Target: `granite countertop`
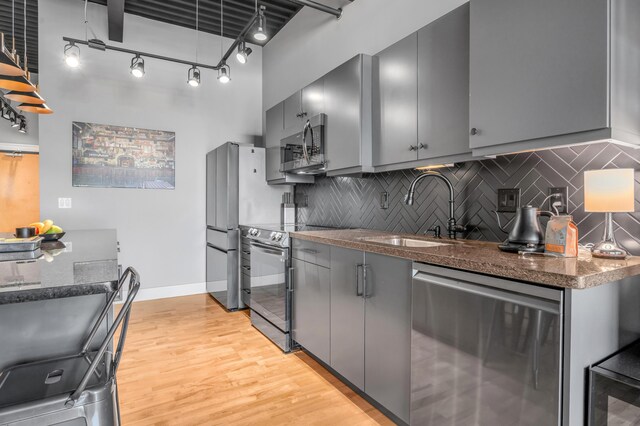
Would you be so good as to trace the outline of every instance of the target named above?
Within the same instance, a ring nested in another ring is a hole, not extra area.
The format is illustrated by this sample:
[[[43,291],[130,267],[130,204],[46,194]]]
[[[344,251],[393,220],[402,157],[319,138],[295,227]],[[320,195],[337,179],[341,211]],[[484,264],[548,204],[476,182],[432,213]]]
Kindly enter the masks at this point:
[[[611,260],[592,258],[588,251],[581,249],[578,258],[557,258],[537,256],[522,256],[512,253],[506,253],[499,250],[496,243],[466,240],[437,239],[411,234],[398,234],[380,231],[356,229],[354,230],[336,230],[292,232],[291,237],[300,239],[409,259],[418,262],[534,283],[566,288],[580,289],[592,287],[634,276],[640,276],[640,257],[631,257],[625,260]],[[369,237],[399,236],[451,244],[437,247],[400,247],[365,240]]]
[[[117,239],[115,230],[88,230],[84,231],[70,231],[58,242],[43,242],[40,251],[35,253],[24,252],[25,260],[5,260],[14,257],[20,253],[0,254],[0,304],[19,303],[33,301],[111,292],[116,288],[118,278]],[[34,254],[37,259],[25,259]],[[0,234],[7,238],[10,234]]]

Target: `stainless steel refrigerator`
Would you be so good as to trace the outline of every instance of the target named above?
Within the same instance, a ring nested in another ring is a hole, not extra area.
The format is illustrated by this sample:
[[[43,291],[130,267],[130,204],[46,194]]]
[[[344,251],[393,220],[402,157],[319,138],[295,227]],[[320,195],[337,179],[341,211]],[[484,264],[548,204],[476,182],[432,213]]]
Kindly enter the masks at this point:
[[[207,225],[206,234],[207,243],[206,250],[206,289],[212,296],[229,310],[245,308],[240,296],[239,236],[239,225],[248,225],[264,223],[278,223],[280,219],[280,206],[282,195],[286,188],[268,186],[265,177],[265,150],[251,145],[227,142],[207,154],[207,180],[206,189],[207,193],[206,212]]]

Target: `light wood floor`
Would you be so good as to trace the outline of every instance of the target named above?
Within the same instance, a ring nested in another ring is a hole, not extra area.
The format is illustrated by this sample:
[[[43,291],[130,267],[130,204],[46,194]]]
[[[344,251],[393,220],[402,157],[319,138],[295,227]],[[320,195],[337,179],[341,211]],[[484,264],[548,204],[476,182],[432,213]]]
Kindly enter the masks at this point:
[[[226,313],[208,294],[151,301],[134,303],[122,364],[118,372],[118,382],[123,426],[144,425],[228,425],[232,424],[253,425],[373,425],[393,423],[303,352],[286,355],[251,326],[247,312]]]

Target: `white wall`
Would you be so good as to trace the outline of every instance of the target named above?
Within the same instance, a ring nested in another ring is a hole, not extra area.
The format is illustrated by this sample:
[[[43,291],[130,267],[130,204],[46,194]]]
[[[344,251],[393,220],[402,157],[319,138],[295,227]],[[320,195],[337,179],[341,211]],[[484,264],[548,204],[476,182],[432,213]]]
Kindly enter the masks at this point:
[[[144,288],[191,284],[190,288],[205,281],[205,153],[226,141],[251,142],[261,133],[261,49],[255,46],[248,64],[243,67],[232,64],[232,82],[225,86],[218,84],[213,71],[202,70],[202,85],[196,89],[186,84],[188,66],[146,59],[146,76],[138,80],[129,74],[130,55],[116,52],[102,52],[81,47],[81,68],[73,70],[64,66],[62,35],[84,39],[83,2],[79,0],[39,0],[39,68],[42,93],[56,114],[40,117],[41,183],[41,212],[43,218],[51,218],[67,229],[117,228],[121,246],[120,263],[136,266],[141,274]],[[160,190],[73,188],[71,180],[71,121],[89,122],[174,131],[176,135],[176,190]],[[123,47],[186,59],[194,58],[195,31],[129,15],[125,15]],[[219,38],[201,33],[199,62],[216,64],[220,56]],[[89,20],[98,37],[106,41],[106,7],[89,3]],[[57,209],[57,197],[72,197],[73,209]]]
[[[352,4],[345,0],[320,0],[322,4],[344,8],[343,16],[338,21],[332,16],[305,6],[263,49],[263,105],[265,110],[281,101],[293,93],[359,53],[375,54],[448,12],[465,3],[465,0],[355,0]]]

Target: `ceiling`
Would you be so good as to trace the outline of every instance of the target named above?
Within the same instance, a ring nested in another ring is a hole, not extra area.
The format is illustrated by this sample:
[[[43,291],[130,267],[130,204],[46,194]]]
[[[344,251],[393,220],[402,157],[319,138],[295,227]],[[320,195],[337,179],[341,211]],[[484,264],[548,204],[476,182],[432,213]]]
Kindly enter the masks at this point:
[[[196,0],[125,0],[124,7],[125,13],[136,15],[146,18],[194,29],[196,22]],[[255,0],[224,0],[224,36],[231,38],[236,38],[253,14],[255,9]],[[288,0],[269,0],[257,2],[266,7],[267,29],[270,39],[303,7]],[[220,0],[199,0],[199,29],[204,32],[215,34],[220,34]],[[103,5],[107,5],[107,0],[90,0],[91,2]]]
[[[181,26],[195,29],[195,0],[125,0],[125,13],[136,15],[146,18]],[[224,36],[235,39],[255,11],[255,0],[224,0]],[[258,2],[266,7],[267,32],[271,38],[303,7],[288,0],[268,0]],[[37,73],[38,69],[38,32],[37,28],[38,16],[37,0],[26,0],[27,6],[27,51],[29,55],[28,63],[30,71]],[[199,0],[199,29],[204,32],[216,34],[220,34],[220,0]],[[0,31],[5,33],[5,45],[11,50],[11,44],[12,1],[0,1]],[[21,58],[24,58],[23,35],[23,0],[15,0],[15,29],[16,49]],[[108,0],[89,0],[93,3],[106,5]]]

